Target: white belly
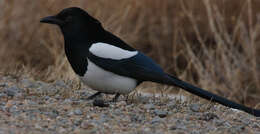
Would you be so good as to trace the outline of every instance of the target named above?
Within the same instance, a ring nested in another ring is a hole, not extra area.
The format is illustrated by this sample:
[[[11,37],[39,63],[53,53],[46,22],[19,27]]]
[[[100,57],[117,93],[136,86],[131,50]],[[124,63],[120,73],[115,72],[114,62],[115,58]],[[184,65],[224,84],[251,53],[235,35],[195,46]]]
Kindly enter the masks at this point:
[[[136,80],[131,78],[118,75],[111,72],[109,72],[99,67],[89,60],[88,61],[88,66],[87,71],[83,77],[80,77],[80,78],[83,82],[84,83],[94,90],[96,90],[105,93],[109,93],[113,94],[114,93],[127,94],[134,90],[137,85],[137,81]]]

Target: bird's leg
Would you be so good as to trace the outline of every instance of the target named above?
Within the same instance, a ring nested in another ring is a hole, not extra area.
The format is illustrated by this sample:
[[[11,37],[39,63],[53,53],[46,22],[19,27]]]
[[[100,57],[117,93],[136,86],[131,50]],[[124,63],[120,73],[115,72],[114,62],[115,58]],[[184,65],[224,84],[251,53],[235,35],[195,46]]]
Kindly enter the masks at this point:
[[[115,97],[112,99],[112,102],[117,102],[118,99],[120,95],[119,93],[116,93]]]
[[[96,97],[102,93],[100,92],[98,92],[88,97],[87,100],[91,100],[95,98]]]
[[[131,97],[130,95],[126,95],[125,100],[126,103],[129,104],[133,101],[133,97],[132,97],[132,101],[130,97]]]
[[[77,89],[78,90],[82,89],[81,88],[81,82],[79,81]]]

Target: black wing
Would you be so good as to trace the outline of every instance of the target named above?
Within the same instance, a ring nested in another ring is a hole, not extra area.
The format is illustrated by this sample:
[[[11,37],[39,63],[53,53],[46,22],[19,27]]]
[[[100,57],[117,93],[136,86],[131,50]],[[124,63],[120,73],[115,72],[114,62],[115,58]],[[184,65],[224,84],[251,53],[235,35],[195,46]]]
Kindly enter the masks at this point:
[[[136,79],[137,80],[140,82],[144,81],[148,81],[159,82],[164,83],[162,82],[166,76],[167,77],[168,77],[166,73],[162,70],[160,66],[156,64],[153,60],[143,54],[139,52],[138,53],[138,54],[130,58],[126,59],[116,60],[104,58],[99,57],[94,55],[90,53],[88,57],[89,60],[98,66],[99,66],[105,70],[112,72],[119,75],[125,76]]]

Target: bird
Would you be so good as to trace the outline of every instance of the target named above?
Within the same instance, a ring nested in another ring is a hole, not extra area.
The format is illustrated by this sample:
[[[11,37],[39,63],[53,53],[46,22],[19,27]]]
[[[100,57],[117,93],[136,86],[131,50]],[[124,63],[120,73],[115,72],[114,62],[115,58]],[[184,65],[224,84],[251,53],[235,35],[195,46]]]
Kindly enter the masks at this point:
[[[92,99],[103,93],[106,94],[115,94],[113,101],[116,101],[120,95],[125,95],[130,93],[140,84],[147,81],[179,87],[193,94],[210,101],[218,103],[231,108],[241,110],[257,117],[260,117],[260,110],[248,107],[237,103],[188,83],[166,72],[156,63],[149,57],[129,45],[124,41],[104,28],[99,20],[98,20],[92,16],[83,9],[78,7],[70,7],[62,10],[55,15],[45,17],[40,20],[41,23],[47,23],[57,25],[63,34],[65,54],[72,68],[79,78],[83,83],[97,92],[87,98]]]

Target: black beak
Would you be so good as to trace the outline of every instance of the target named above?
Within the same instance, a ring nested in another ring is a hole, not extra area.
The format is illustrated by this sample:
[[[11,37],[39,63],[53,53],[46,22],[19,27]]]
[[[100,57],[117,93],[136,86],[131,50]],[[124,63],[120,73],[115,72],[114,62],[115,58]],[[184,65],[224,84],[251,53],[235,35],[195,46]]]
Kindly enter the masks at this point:
[[[49,17],[45,17],[40,20],[40,22],[45,23],[53,24],[62,25],[64,24],[64,22],[56,17],[57,16],[47,16]]]

